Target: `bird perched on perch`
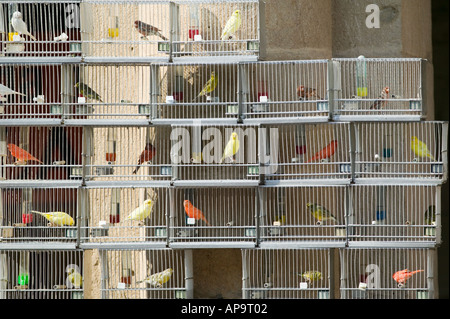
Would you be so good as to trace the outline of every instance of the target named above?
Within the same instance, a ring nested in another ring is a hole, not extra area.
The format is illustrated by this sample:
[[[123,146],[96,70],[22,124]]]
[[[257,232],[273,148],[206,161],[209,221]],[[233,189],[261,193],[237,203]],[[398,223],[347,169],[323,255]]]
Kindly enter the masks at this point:
[[[185,200],[184,203],[184,207],[186,214],[189,218],[193,218],[196,220],[202,220],[209,226],[211,226],[209,222],[206,219],[204,215],[201,210],[200,210],[194,206],[193,205],[189,200]]]
[[[304,85],[300,85],[297,89],[297,94],[299,98],[300,101],[311,100],[322,100],[322,99],[317,93],[316,89],[312,88],[305,87]]]
[[[139,20],[134,21],[134,25],[138,32],[143,35],[143,38],[147,38],[149,36],[157,36],[161,38],[162,40],[167,41],[168,39],[161,34],[161,30],[149,24],[143,22]]]
[[[7,95],[17,95],[26,96],[25,94],[17,92],[7,87],[2,84],[0,84],[0,101],[4,101],[8,100],[6,98]]]
[[[132,220],[142,222],[148,217],[149,217],[152,211],[153,205],[153,201],[150,199],[146,199],[140,206],[135,209],[129,214],[125,220]]]
[[[225,147],[220,163],[221,163],[227,158],[231,158],[234,162],[234,157],[237,152],[238,152],[239,148],[239,144],[238,134],[235,132],[233,132],[230,137],[230,138]]]
[[[101,98],[98,93],[97,93],[90,87],[88,85],[81,82],[77,82],[74,87],[78,88],[80,92],[82,95],[83,96],[90,99],[100,101],[98,102],[103,102]]]
[[[337,222],[337,221],[334,215],[324,207],[321,206],[315,203],[308,203],[306,206],[310,211],[315,218],[320,222],[327,220],[331,220],[335,222]]]
[[[233,36],[237,31],[241,25],[241,17],[240,10],[235,10],[231,16],[226,23],[222,31],[221,39],[222,41],[227,40],[233,37]]]
[[[426,211],[424,215],[425,226],[426,225],[433,225],[436,221],[436,209],[435,205],[430,205]]]
[[[201,91],[198,95],[193,101],[195,101],[202,96],[205,96],[213,91],[214,91],[217,86],[218,82],[218,79],[215,72],[213,71],[211,74],[210,79],[206,82]]]
[[[15,12],[14,12],[12,17],[11,20],[11,24],[16,32],[17,32],[22,35],[27,35],[32,39],[36,41],[36,38],[29,32],[28,32],[26,23],[23,21],[23,17],[21,12],[17,11]]]
[[[310,162],[319,160],[328,159],[334,155],[337,147],[338,142],[335,140],[333,140],[333,141],[320,151],[316,153],[313,157],[309,159],[306,163],[310,163]]]
[[[134,169],[133,174],[136,174],[139,169],[140,169],[140,165],[146,162],[151,161],[156,152],[156,150],[154,146],[149,142],[147,142],[146,145],[139,158],[138,161],[137,167]]]
[[[390,95],[389,96],[390,88],[388,87],[384,87],[379,97],[379,100],[377,100],[371,105],[370,110],[377,110],[385,108],[389,99]]]
[[[424,270],[409,271],[408,269],[403,269],[405,270],[401,270],[394,273],[392,277],[399,285],[399,286],[403,286],[406,282],[408,280],[415,274],[419,272],[423,272]]]
[[[302,277],[305,280],[310,282],[311,283],[314,281],[322,280],[322,273],[318,271],[314,270],[310,270],[303,273],[298,273],[298,275]]]
[[[431,154],[426,144],[418,139],[416,136],[412,136],[411,141],[411,148],[415,155],[421,158],[427,157],[434,161],[435,160],[433,156]]]
[[[74,225],[74,220],[71,216],[64,212],[41,212],[32,210],[31,213],[39,214],[40,215],[47,219],[50,223],[51,224],[58,226],[70,226]]]
[[[8,150],[11,152],[12,156],[16,158],[18,160],[14,163],[17,165],[24,165],[29,161],[35,161],[40,163],[42,164],[44,163],[23,149],[19,147],[14,144],[11,143],[7,145]]]
[[[81,274],[74,268],[72,267],[68,267],[66,270],[69,274],[67,278],[67,280],[69,288],[71,288],[70,286],[77,289],[82,288],[83,283],[83,279]]]
[[[153,274],[144,279],[145,280],[137,281],[136,284],[138,284],[144,282],[149,284],[154,287],[160,288],[161,287],[170,280],[170,279],[172,275],[173,271],[172,267],[167,269],[161,272]]]

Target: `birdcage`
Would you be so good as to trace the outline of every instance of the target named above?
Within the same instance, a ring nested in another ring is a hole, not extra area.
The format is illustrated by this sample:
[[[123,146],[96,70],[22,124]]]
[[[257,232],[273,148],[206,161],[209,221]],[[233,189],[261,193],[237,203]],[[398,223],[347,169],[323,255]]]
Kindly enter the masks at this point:
[[[5,127],[0,127],[0,145],[2,145],[0,155],[2,159],[0,170],[0,179],[8,181],[43,180],[76,180],[81,178],[82,160],[81,154],[83,149],[82,140],[87,131],[80,127],[71,127],[23,126],[9,126]]]
[[[264,5],[264,1],[254,0],[228,0],[224,1],[210,0],[182,0],[171,2],[172,32],[171,36],[172,54],[174,61],[185,59],[200,58],[232,58],[257,59],[260,55],[262,34],[264,29]]]
[[[175,248],[183,247],[212,248],[220,248],[255,247],[258,229],[256,219],[259,207],[257,192],[256,188],[248,187],[222,188],[205,188],[177,188],[171,189],[171,202],[173,206],[170,212],[169,239],[169,246]]]
[[[406,245],[424,246],[432,247],[440,243],[441,195],[440,186],[422,184],[418,185],[355,185],[350,187],[351,205],[348,213],[349,241],[349,246],[379,244],[395,246]]]
[[[0,32],[2,35],[0,39],[0,47],[3,56],[10,58],[21,57],[56,57],[79,56],[81,53],[80,12],[79,1],[75,0],[53,1],[55,0],[35,1],[20,0],[16,1],[6,1],[2,0],[0,3]]]
[[[71,248],[75,247],[77,228],[77,196],[78,190],[76,187],[68,185],[60,187],[55,186],[56,183],[48,184],[41,183],[31,186],[29,182],[20,186],[0,187],[0,236],[1,240],[0,245],[19,244],[25,245],[30,244],[68,244]]]
[[[148,250],[138,249],[99,249],[101,276],[97,277],[99,282],[102,299],[179,299],[192,298],[193,286],[192,251],[161,249]]]
[[[354,152],[355,162],[355,181],[360,182],[380,180],[384,183],[395,181],[430,181],[438,183],[445,182],[447,178],[447,157],[448,123],[442,122],[395,122],[373,123],[355,123],[352,132],[352,138],[355,144]]]
[[[237,119],[239,102],[238,91],[238,64],[234,63],[183,63],[155,64],[151,65],[151,90],[151,102],[147,109],[153,123],[171,124],[176,123],[189,123],[200,120],[204,121],[208,120],[223,124],[227,122],[231,124],[237,124]]]
[[[263,125],[270,133],[270,137],[264,145],[270,150],[270,156],[265,155],[261,160],[262,164],[262,172],[268,183],[302,183],[314,181],[318,182],[335,184],[340,183],[348,184],[351,178],[350,129],[349,123],[320,123],[316,124],[278,125]]]
[[[329,120],[329,108],[327,86],[327,60],[307,60],[305,61],[275,61],[244,63],[240,65],[242,101],[242,111],[240,115],[246,123],[258,122],[258,123],[287,121],[304,122],[325,122]]]
[[[345,218],[347,191],[347,186],[309,186],[287,187],[260,187],[261,204],[260,223],[260,247],[291,246],[324,247],[343,247],[346,242],[346,222]]]
[[[242,270],[243,276],[242,291],[243,299],[331,299],[330,285],[333,281],[333,272],[330,261],[332,252],[328,249],[242,249]]]
[[[114,244],[132,243],[156,247],[166,247],[168,237],[166,220],[170,206],[168,188],[139,187],[136,183],[131,183],[127,186],[117,187],[109,187],[105,185],[101,187],[90,186],[79,190],[80,209],[79,230],[83,249],[101,247],[101,244]]]
[[[354,121],[360,121],[374,120],[378,121],[395,120],[419,120],[425,117],[426,105],[426,99],[425,70],[427,61],[416,58],[366,58],[362,56],[358,58],[345,58],[333,59],[331,64],[329,90],[334,93],[330,97],[333,101],[333,115],[335,120]]]
[[[0,299],[84,299],[83,260],[84,255],[82,250],[0,250]]]
[[[349,248],[340,250],[340,258],[341,262],[340,267],[340,291],[341,299],[432,299],[436,298],[435,283],[435,271],[437,255],[435,249],[409,248],[385,248],[357,249]]]

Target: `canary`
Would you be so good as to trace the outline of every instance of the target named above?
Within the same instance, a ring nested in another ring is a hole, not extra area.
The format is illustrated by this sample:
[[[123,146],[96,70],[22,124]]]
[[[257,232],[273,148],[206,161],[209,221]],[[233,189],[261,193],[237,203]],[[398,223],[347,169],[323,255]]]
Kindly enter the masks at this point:
[[[318,160],[327,159],[334,155],[335,153],[338,142],[335,140],[333,140],[333,141],[320,151],[316,153],[313,157],[309,159],[306,163],[310,163],[310,162]]]
[[[72,217],[66,213],[62,212],[50,212],[46,213],[37,211],[29,211],[32,213],[38,214],[44,217],[52,224],[59,226],[70,226],[74,225],[74,221]]]
[[[337,221],[334,215],[325,208],[317,204],[309,203],[308,202],[307,207],[315,218],[319,221],[321,222],[325,220],[332,220],[336,222]]]
[[[74,268],[71,267],[66,270],[70,273],[69,274],[67,278],[70,283],[74,288],[78,289],[82,287],[83,283],[83,279],[81,274],[74,269]]]
[[[14,30],[20,34],[28,35],[30,38],[36,41],[36,38],[29,32],[26,24],[23,20],[23,17],[21,12],[17,11],[15,13],[14,11],[11,21],[11,25],[13,26]]]
[[[239,28],[241,24],[241,17],[240,10],[235,10],[231,16],[226,23],[222,31],[221,40],[226,40],[231,38]]]
[[[299,98],[299,100],[322,100],[322,99],[317,93],[316,89],[312,88],[305,87],[304,85],[301,85],[297,87],[297,94]]]
[[[302,277],[304,279],[310,282],[316,281],[318,280],[322,280],[322,273],[318,271],[312,270],[297,274]]]
[[[406,282],[408,280],[415,274],[419,272],[423,272],[425,270],[418,270],[410,272],[408,269],[403,269],[405,270],[398,271],[393,274],[393,278],[399,285],[404,285]]]
[[[143,221],[148,217],[149,217],[152,211],[153,205],[153,201],[149,199],[143,202],[140,206],[135,209],[129,214],[125,220],[133,220],[142,222]]]
[[[26,151],[19,147],[14,144],[9,143],[7,146],[8,150],[10,151],[13,157],[17,158],[18,161],[15,163],[20,164],[26,164],[28,160],[29,161],[36,161],[42,164],[44,163]]]
[[[139,169],[140,169],[140,165],[151,160],[155,154],[156,152],[156,150],[153,145],[149,142],[148,142],[139,157],[137,167],[134,169],[133,174],[136,174]]]
[[[230,138],[225,147],[220,163],[222,163],[226,157],[227,158],[234,157],[234,155],[238,152],[239,148],[239,143],[238,134],[235,132],[233,132],[230,137]]]
[[[217,86],[218,82],[218,79],[214,71],[211,74],[210,78],[203,87],[201,91],[198,95],[194,100],[194,101],[198,99],[198,98],[214,91]]]
[[[97,93],[91,88],[86,84],[79,82],[77,82],[74,87],[77,87],[82,95],[87,98],[89,98],[93,100],[96,100],[100,102],[103,102],[101,98],[98,93]]]
[[[389,94],[390,90],[389,87],[384,87],[379,97],[380,99],[375,101],[370,108],[370,110],[377,110],[382,109],[387,105],[387,101],[389,98]]]
[[[196,220],[202,220],[209,226],[211,226],[209,222],[206,219],[204,215],[201,210],[200,210],[194,206],[192,204],[189,200],[185,200],[184,202],[184,206],[186,214],[189,218],[193,218]]]
[[[415,155],[422,158],[425,157],[427,157],[434,161],[435,160],[433,156],[431,155],[429,150],[426,144],[421,141],[415,136],[414,135],[411,139],[411,148]]]
[[[160,288],[163,284],[167,283],[170,279],[173,272],[173,268],[169,268],[161,272],[153,274],[142,280],[135,283],[138,284],[144,282],[150,284],[151,286]]]
[[[152,35],[160,37],[162,40],[167,41],[168,39],[161,34],[160,29],[151,25],[138,20],[137,19],[134,23],[134,25],[138,32],[142,34],[145,37],[151,36]]]

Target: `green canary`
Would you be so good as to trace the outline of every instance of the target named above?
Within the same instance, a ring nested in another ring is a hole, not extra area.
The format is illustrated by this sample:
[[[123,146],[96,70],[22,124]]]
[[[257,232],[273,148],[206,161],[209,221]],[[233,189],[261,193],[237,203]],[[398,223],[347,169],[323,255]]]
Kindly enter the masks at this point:
[[[74,87],[77,87],[82,95],[87,98],[89,98],[93,100],[99,100],[97,101],[103,102],[101,98],[98,93],[97,93],[91,88],[87,85],[81,82],[77,82]]]
[[[314,217],[319,221],[330,220],[337,221],[334,215],[325,208],[317,204],[309,203],[308,202],[307,207],[311,212]]]
[[[201,91],[198,95],[194,100],[194,101],[198,99],[199,97],[204,96],[209,93],[210,93],[215,90],[216,87],[218,82],[218,78],[216,76],[215,72],[213,71],[210,78],[203,87]]]
[[[310,282],[316,281],[318,280],[322,280],[322,273],[318,271],[312,270],[310,270],[303,273],[298,273],[298,275],[302,277],[304,279]]]
[[[436,211],[435,213],[436,208],[435,205],[430,205],[425,213],[425,225],[433,225],[434,222],[435,224],[436,218]]]

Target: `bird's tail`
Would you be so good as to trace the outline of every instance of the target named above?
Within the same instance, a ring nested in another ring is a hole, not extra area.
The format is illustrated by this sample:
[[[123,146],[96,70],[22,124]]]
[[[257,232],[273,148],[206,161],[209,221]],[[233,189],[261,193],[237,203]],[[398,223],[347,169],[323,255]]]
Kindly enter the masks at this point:
[[[428,153],[427,156],[428,157],[432,160],[435,161],[435,160],[434,156]]]
[[[27,34],[32,40],[36,41],[37,40],[32,34],[28,32]]]
[[[169,40],[165,37],[159,32],[157,34],[162,40],[166,41]]]
[[[212,226],[211,225],[206,219],[207,218],[203,218],[203,220],[208,226]]]
[[[412,275],[418,273],[418,272],[422,272],[425,270],[415,270],[417,271],[412,271],[410,274]]]
[[[31,213],[40,214],[38,215],[43,215],[43,213],[38,211],[30,210]]]

